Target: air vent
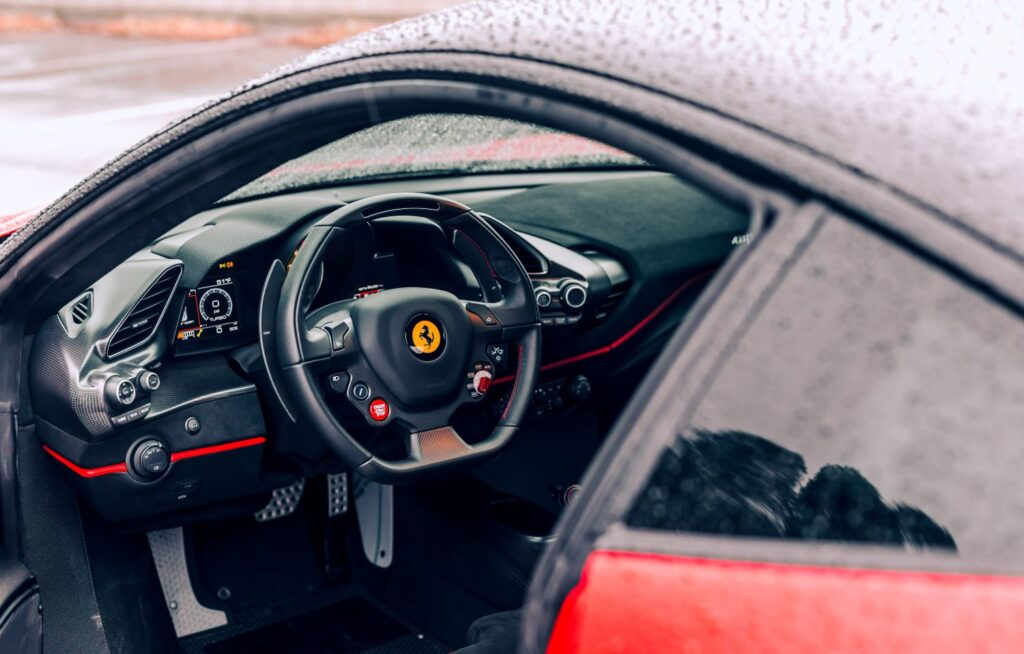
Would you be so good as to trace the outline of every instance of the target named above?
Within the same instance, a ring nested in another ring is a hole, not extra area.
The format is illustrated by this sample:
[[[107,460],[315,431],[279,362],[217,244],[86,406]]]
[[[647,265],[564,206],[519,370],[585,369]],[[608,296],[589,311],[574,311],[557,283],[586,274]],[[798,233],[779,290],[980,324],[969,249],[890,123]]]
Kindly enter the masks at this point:
[[[616,259],[597,251],[589,250],[580,252],[599,265],[605,273],[611,283],[611,289],[598,306],[594,316],[595,322],[601,322],[614,312],[628,292],[631,285],[631,279],[624,266]]]
[[[514,230],[500,221],[487,214],[481,214],[502,237],[516,256],[520,259],[527,273],[531,275],[545,275],[548,271],[547,263],[540,253]]]
[[[522,242],[515,239],[507,239],[507,243],[522,263],[527,273],[531,275],[544,275],[547,271],[547,267],[543,261],[531,251],[524,247]]]
[[[92,292],[89,291],[71,305],[70,312],[70,318],[72,323],[76,325],[81,325],[92,315],[92,305],[93,299]]]
[[[612,291],[598,307],[594,317],[595,321],[603,321],[613,312],[626,294],[629,286],[628,282],[620,287],[613,287]]]
[[[166,271],[154,282],[121,323],[108,342],[106,356],[111,357],[122,354],[143,344],[153,335],[169,303],[182,269],[178,266]]]

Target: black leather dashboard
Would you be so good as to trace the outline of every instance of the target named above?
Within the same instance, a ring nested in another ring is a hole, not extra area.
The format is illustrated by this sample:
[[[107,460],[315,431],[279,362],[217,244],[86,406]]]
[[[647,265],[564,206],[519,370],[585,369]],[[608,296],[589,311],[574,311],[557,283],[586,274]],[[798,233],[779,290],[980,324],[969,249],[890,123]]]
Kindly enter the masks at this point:
[[[275,394],[268,391],[257,346],[258,308],[264,278],[273,261],[287,262],[311,222],[367,189],[349,188],[269,198],[219,207],[196,215],[94,284],[42,325],[36,336],[30,363],[30,386],[41,439],[51,456],[66,467],[78,490],[108,519],[121,520],[190,509],[266,491],[289,476],[267,471],[266,457],[315,459],[319,449],[282,430]],[[748,220],[744,211],[726,207],[665,174],[602,174],[590,178],[576,174],[562,180],[549,174],[542,185],[519,178],[477,189],[463,181],[453,185],[450,195],[489,215],[532,276],[545,326],[543,350],[547,367],[570,370],[616,356],[650,349],[683,314],[704,279],[742,239]],[[482,297],[471,273],[440,233],[412,220],[387,220],[325,265],[316,300],[326,302],[397,286],[426,286],[450,290],[466,300]]]

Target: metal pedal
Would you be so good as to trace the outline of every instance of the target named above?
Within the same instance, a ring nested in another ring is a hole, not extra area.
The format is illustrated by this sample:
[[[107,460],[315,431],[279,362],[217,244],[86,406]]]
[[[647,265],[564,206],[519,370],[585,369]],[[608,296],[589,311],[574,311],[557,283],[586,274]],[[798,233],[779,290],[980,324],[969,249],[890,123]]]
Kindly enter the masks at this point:
[[[327,474],[327,487],[328,517],[331,518],[343,515],[348,511],[348,499],[347,473]]]
[[[226,625],[227,621],[226,614],[222,611],[211,609],[200,604],[193,591],[186,558],[182,527],[146,533],[160,583],[176,634],[178,638]]]
[[[273,490],[271,499],[267,506],[254,514],[255,519],[260,522],[264,522],[285,517],[294,513],[301,499],[305,485],[305,480],[301,479],[293,484]]]
[[[386,568],[391,565],[394,533],[393,506],[393,486],[375,483],[356,475],[353,491],[357,518],[365,556],[375,566]]]

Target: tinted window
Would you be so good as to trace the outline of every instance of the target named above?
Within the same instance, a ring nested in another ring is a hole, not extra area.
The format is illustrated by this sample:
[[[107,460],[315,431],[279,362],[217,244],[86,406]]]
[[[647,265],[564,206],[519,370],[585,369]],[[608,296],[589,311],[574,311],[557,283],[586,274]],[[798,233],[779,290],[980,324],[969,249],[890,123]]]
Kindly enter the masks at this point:
[[[1018,316],[934,267],[855,225],[836,219],[826,225],[756,316],[709,387],[690,424],[683,425],[632,510],[628,520],[633,526],[706,533],[956,549],[963,557],[1016,562],[1024,535],[1024,326]]]

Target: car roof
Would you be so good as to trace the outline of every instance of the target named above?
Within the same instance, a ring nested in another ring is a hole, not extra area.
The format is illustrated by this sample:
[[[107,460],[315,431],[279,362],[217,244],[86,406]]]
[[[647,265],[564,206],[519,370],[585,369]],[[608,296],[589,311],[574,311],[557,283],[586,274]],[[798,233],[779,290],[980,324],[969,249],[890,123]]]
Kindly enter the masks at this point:
[[[1024,2],[988,3],[977,7],[963,1],[920,3],[879,1],[766,3],[760,0],[652,0],[631,3],[612,0],[496,0],[475,2],[393,24],[322,49],[278,74],[374,55],[428,51],[482,53],[553,63],[646,87],[709,110],[803,148],[883,184],[918,203],[951,217],[985,238],[1019,254],[1024,253],[1024,55]]]

